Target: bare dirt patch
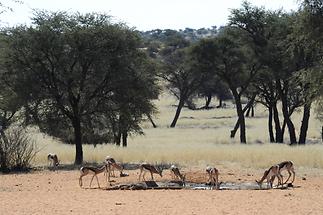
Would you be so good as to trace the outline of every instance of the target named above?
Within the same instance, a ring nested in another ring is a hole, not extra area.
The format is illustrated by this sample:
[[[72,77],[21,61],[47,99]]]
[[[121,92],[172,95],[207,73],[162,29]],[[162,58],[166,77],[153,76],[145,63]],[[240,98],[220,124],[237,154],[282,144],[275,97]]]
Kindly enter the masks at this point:
[[[80,188],[78,184],[79,171],[59,171],[53,172],[46,170],[23,174],[0,175],[0,214],[323,214],[323,177],[318,175],[302,174],[298,173],[293,188],[282,190],[221,190],[156,190],[134,191],[105,191],[106,185],[104,174],[99,175],[101,189],[97,188],[96,180],[94,178],[92,190],[88,188],[91,176],[84,177],[84,189]],[[253,182],[262,175],[260,170],[249,171],[233,170],[221,171],[220,181],[231,182]],[[188,180],[192,182],[205,182],[206,176],[203,170],[195,169],[186,170]],[[115,184],[137,182],[139,170],[127,171],[130,176],[112,178]],[[165,170],[164,177],[155,176],[156,181],[166,181],[171,179],[169,172]]]

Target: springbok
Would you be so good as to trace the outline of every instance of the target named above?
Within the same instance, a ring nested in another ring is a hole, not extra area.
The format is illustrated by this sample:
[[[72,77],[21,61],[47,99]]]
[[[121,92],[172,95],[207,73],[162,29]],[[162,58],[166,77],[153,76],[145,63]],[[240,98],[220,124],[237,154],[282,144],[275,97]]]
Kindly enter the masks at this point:
[[[144,175],[145,177],[146,172],[150,172],[151,176],[151,179],[154,180],[153,175],[153,174],[157,174],[161,176],[159,177],[162,177],[162,171],[164,170],[155,167],[155,166],[148,164],[141,164],[140,167],[139,182],[141,178],[141,174],[143,178],[145,181],[145,179]],[[142,174],[143,172],[143,176]]]
[[[106,164],[101,167],[97,168],[98,167],[93,167],[85,166],[80,168],[80,172],[79,183],[80,187],[82,187],[82,178],[87,175],[90,174],[92,174],[93,175],[91,179],[90,185],[90,189],[94,177],[96,177],[97,182],[100,189],[100,186],[99,181],[97,175],[104,172],[108,175],[107,177],[109,178],[106,180],[110,182],[109,173],[107,173],[108,169],[107,165]]]
[[[265,179],[267,180],[267,189],[268,187],[272,188],[273,186],[273,182],[275,177],[279,178],[278,179],[278,185],[276,186],[282,185],[282,178],[279,171],[279,165],[273,165],[275,166],[271,166],[268,170],[267,169],[264,173],[262,177],[259,181],[257,179],[256,181],[260,188],[262,188],[262,184]]]
[[[173,165],[170,167],[171,174],[173,179],[177,179],[176,178],[181,180],[183,184],[184,187],[185,185],[185,181],[186,175],[181,174],[179,168],[177,166]]]
[[[282,184],[286,184],[289,179],[290,179],[292,173],[293,175],[293,179],[291,183],[292,184],[294,182],[295,178],[295,174],[294,165],[292,161],[286,161],[282,162],[278,164],[279,168],[279,173],[281,177],[282,183],[283,181],[283,176],[281,174],[282,171],[287,170],[289,174],[289,176],[285,182]]]
[[[219,172],[216,168],[208,166],[206,169],[206,172],[208,176],[208,183],[210,183],[211,187],[212,190],[215,185],[216,190],[217,189],[219,189],[219,185],[218,178]]]
[[[120,172],[120,176],[124,175],[123,174],[122,172],[124,168],[123,167],[121,164],[116,163],[115,159],[109,156],[107,156],[105,160],[105,162],[108,166],[109,171],[108,171],[111,176],[115,177],[114,170],[116,169]]]
[[[292,173],[293,175],[293,179],[291,183],[292,184],[294,182],[295,178],[295,174],[294,165],[292,161],[284,161],[276,165],[280,166],[279,167],[279,172],[281,179],[282,186],[287,183],[291,176]],[[289,176],[285,182],[283,182],[283,175],[280,173],[285,170],[286,170],[287,170],[289,174]],[[274,181],[275,177],[276,176],[272,176],[271,181]]]
[[[57,155],[53,153],[49,153],[47,157],[48,163],[49,161],[49,166],[52,166],[55,170],[55,167],[59,166],[59,162],[58,157]]]

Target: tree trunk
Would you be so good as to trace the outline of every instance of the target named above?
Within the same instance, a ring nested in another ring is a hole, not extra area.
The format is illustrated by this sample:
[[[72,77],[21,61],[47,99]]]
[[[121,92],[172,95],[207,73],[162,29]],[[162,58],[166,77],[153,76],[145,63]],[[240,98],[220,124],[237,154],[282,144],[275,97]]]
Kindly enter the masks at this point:
[[[212,95],[208,95],[206,98],[206,100],[205,109],[209,109],[210,108],[210,104],[212,99]]]
[[[217,98],[219,99],[219,106],[218,104],[217,108],[222,108],[223,106],[223,100],[221,98]]]
[[[116,140],[115,144],[118,146],[122,145],[121,144],[121,140],[123,143],[124,133],[126,130],[125,128],[127,127],[125,117],[123,113],[120,113],[119,119],[118,122],[118,128]]]
[[[122,136],[122,145],[123,147],[127,147],[127,139],[128,135],[127,131],[123,131]]]
[[[251,108],[251,105],[247,110],[246,115],[244,116],[249,117]]]
[[[276,139],[276,143],[283,143],[284,136],[282,130],[280,123],[278,111],[277,107],[277,103],[276,103],[272,106],[273,112],[273,116],[275,125]]]
[[[282,110],[284,118],[284,121],[285,119],[289,131],[290,139],[290,144],[292,145],[297,144],[295,129],[294,125],[290,118],[290,115],[288,109],[287,93],[286,92],[284,93],[281,87],[280,83],[278,83],[278,91],[279,91],[282,103]]]
[[[174,128],[176,125],[178,119],[180,115],[180,114],[185,102],[185,99],[182,97],[180,97],[179,104],[178,104],[174,119],[173,120],[170,126],[172,128]]]
[[[77,165],[81,165],[83,162],[83,157],[82,142],[82,138],[81,123],[79,117],[75,117],[74,121],[73,119],[74,136],[76,148],[75,160],[74,164]]]
[[[121,140],[120,140],[121,138],[119,130],[119,122],[115,122],[117,121],[115,119],[111,117],[111,119],[110,117],[112,129],[113,135],[113,143],[117,145],[120,145]]]
[[[239,121],[238,119],[240,126],[240,143],[242,143],[246,144],[246,133],[245,122],[244,113],[241,102],[241,98],[236,91],[237,90],[233,90],[233,95],[235,99],[237,115],[238,115]]]
[[[305,144],[306,142],[307,131],[308,129],[310,115],[311,103],[307,103],[304,105],[304,109],[302,122],[300,132],[299,140],[299,144]]]
[[[114,143],[118,146],[120,146],[121,140],[121,133],[122,132],[118,131],[115,136],[114,139]]]
[[[230,138],[234,138],[237,131],[239,127],[240,123],[239,118],[238,119],[233,130],[231,130]],[[253,104],[255,97],[254,95],[249,101],[245,107],[243,109],[243,114],[250,106],[251,105]]]
[[[286,124],[287,126],[286,120],[283,121],[282,130],[282,135],[284,138],[284,134],[286,129]]]
[[[273,108],[271,107],[269,107],[269,111],[268,122],[268,128],[270,140],[271,143],[274,143],[275,141],[273,130],[273,124],[272,126],[273,116]]]
[[[246,134],[245,121],[244,114],[242,108],[242,106],[243,105],[239,104],[237,106],[237,113],[240,119],[240,142],[242,143],[246,143]]]
[[[148,113],[147,116],[149,120],[153,126],[153,128],[157,128],[157,126],[154,122],[150,115]]]
[[[240,123],[239,118],[238,119],[233,130],[231,130],[230,134],[230,138],[234,138],[237,131],[239,127]]]
[[[246,115],[246,117],[249,117],[250,115],[250,111],[251,113],[251,117],[254,117],[254,99],[251,99],[253,100],[249,100],[253,102],[249,105]]]
[[[292,145],[297,144],[295,129],[293,122],[292,122],[288,113],[287,102],[287,100],[283,99],[281,100],[286,100],[281,103],[286,103],[282,105],[284,119],[288,128],[289,133],[290,137],[290,144]]]

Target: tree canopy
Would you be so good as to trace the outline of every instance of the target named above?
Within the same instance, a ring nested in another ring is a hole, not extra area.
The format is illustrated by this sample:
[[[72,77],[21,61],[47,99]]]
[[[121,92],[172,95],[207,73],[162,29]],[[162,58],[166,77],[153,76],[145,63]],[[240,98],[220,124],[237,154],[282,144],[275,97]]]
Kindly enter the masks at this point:
[[[130,127],[138,129],[138,123],[141,119],[143,113],[150,114],[154,108],[151,100],[156,98],[158,91],[155,82],[154,68],[145,55],[139,48],[141,42],[138,34],[123,24],[112,23],[109,16],[102,14],[69,14],[65,12],[50,13],[45,11],[38,11],[33,19],[33,25],[29,27],[24,26],[8,29],[5,33],[4,42],[8,48],[5,57],[5,63],[7,71],[5,78],[13,81],[12,89],[25,100],[25,107],[27,123],[36,123],[42,131],[66,141],[68,138],[65,132],[74,134],[70,141],[76,144],[76,152],[75,163],[79,164],[83,162],[82,142],[95,143],[92,137],[102,138],[101,141],[109,141],[107,129],[112,127],[111,113],[115,119],[127,114],[127,120],[123,122],[126,131],[131,131]],[[97,120],[102,116],[104,116],[101,120]]]

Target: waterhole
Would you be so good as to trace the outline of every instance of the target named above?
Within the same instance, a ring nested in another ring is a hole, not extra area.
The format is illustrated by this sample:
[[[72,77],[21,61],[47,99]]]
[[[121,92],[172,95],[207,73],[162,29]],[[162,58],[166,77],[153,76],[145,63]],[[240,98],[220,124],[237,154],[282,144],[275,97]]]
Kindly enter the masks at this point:
[[[217,189],[209,184],[201,183],[186,182],[185,185],[180,181],[161,182],[149,181],[144,181],[144,182],[124,184],[121,184],[109,187],[108,190],[136,190],[159,189],[171,189],[175,190],[179,189],[198,190],[208,190]],[[234,183],[232,182],[221,182],[218,190],[263,190],[270,189],[268,185],[264,182],[261,187],[255,182]],[[294,186],[291,184],[287,184],[278,187],[276,186],[272,187],[275,189],[286,189]]]

